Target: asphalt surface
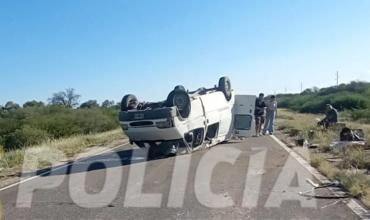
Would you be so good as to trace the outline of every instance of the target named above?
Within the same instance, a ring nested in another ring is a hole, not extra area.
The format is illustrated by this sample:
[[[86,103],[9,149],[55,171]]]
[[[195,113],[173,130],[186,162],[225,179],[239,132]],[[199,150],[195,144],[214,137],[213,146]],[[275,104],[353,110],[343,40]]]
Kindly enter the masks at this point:
[[[307,178],[313,179],[309,173],[270,137],[266,136],[222,144],[206,150],[195,152],[189,156],[185,155],[168,158],[159,158],[149,161],[144,160],[145,151],[138,149],[133,150],[133,146],[126,145],[116,149],[114,153],[108,153],[92,157],[88,159],[60,169],[46,176],[40,177],[0,192],[0,199],[5,219],[159,219],[348,219],[359,219],[341,200],[325,199],[312,199],[299,196],[297,192],[310,190],[311,186],[303,180]],[[150,197],[142,200],[135,200],[135,194],[128,194],[127,190],[128,186],[136,186],[140,181],[139,169],[146,167],[142,192],[148,194],[162,194],[159,205],[149,205],[151,201]],[[199,169],[210,166],[218,160],[228,159],[232,162],[233,153],[238,153],[235,163],[221,162],[216,164],[209,180]],[[106,195],[115,195],[110,202],[106,197],[84,200],[80,191],[84,190],[92,195],[96,195],[104,188]],[[180,171],[174,179],[173,176],[176,159],[190,160],[189,169],[186,173],[186,163],[178,165]],[[22,207],[28,205],[24,190],[40,187],[33,191],[30,207]],[[208,197],[202,190],[208,185],[215,197]],[[184,189],[184,199],[182,205],[181,194]],[[325,189],[318,193],[330,194]],[[106,175],[111,176],[110,181],[106,179]],[[86,173],[86,181],[81,179]],[[223,205],[228,206],[224,208],[216,208]],[[177,185],[171,190],[171,184]],[[249,201],[246,206],[243,201]],[[260,189],[255,188],[259,183]],[[230,207],[227,202],[232,202]],[[284,200],[281,204],[279,199]]]

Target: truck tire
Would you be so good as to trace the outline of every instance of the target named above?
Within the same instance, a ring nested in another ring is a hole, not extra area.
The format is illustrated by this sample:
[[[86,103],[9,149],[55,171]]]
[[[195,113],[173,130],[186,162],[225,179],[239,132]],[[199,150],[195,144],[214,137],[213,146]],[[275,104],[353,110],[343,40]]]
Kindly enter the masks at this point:
[[[168,96],[166,102],[166,106],[169,107],[177,106],[179,114],[180,114],[181,118],[185,118],[184,119],[189,117],[191,110],[191,103],[190,98],[187,92],[183,90],[173,90]]]
[[[186,91],[185,87],[181,85],[177,85],[174,89],[176,91]]]
[[[145,148],[146,146],[144,142],[135,142],[136,145],[140,148]]]
[[[230,101],[232,97],[232,93],[231,82],[229,78],[227,77],[222,77],[219,79],[219,83],[218,90],[224,93],[225,97],[227,101]]]
[[[150,160],[156,159],[157,157],[161,156],[162,153],[160,148],[157,144],[153,142],[149,142],[148,152],[147,159]]]
[[[124,96],[121,102],[121,111],[126,111],[136,109],[138,105],[138,100],[135,95],[129,94]]]

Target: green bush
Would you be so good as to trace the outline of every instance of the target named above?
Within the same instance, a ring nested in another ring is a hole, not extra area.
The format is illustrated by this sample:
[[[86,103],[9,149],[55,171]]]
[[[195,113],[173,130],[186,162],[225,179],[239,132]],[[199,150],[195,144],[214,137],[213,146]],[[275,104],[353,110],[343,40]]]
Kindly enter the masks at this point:
[[[81,130],[81,132],[85,134],[106,131],[116,128],[118,126],[117,122],[113,116],[114,115],[109,115],[105,112],[100,109],[81,109],[76,112],[74,121],[75,120],[76,124]],[[118,119],[118,114],[117,117]]]
[[[285,108],[304,113],[324,113],[326,108],[326,104],[330,104],[340,111],[345,111],[352,112],[352,118],[356,120],[363,119],[361,120],[370,121],[370,101],[369,97],[370,93],[370,83],[362,82],[352,82],[349,84],[343,84],[337,87],[332,87],[320,89],[310,89],[306,90],[300,94],[288,94],[278,95],[279,107]]]
[[[358,110],[352,111],[351,117],[353,118],[351,119],[358,120],[363,120],[365,122],[370,123],[370,109],[364,109],[362,110]]]
[[[75,109],[68,108],[61,106],[29,106],[26,108],[13,110],[0,114],[0,145],[3,145],[5,149],[17,148],[37,144],[48,138],[55,139],[81,134],[97,133],[114,129],[119,126],[118,115],[118,111],[112,108],[97,108]]]
[[[26,125],[20,129],[18,129],[14,132],[10,134],[5,137],[5,149],[16,148],[33,145],[40,144],[40,143],[48,138],[48,135],[46,131],[35,128],[30,127],[29,125]]]

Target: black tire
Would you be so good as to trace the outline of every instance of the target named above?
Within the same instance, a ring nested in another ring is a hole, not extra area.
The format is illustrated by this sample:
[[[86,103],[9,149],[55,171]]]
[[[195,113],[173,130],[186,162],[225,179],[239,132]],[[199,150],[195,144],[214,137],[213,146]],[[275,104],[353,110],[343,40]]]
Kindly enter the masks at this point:
[[[177,85],[174,89],[176,91],[186,91],[185,87],[181,85]]]
[[[135,142],[136,145],[140,148],[145,148],[146,146],[144,142]]]
[[[135,95],[129,94],[125,96],[124,96],[121,102],[121,111],[126,111],[136,109],[138,105],[138,100]]]
[[[154,159],[158,156],[158,152],[156,148],[157,147],[149,147],[148,150],[148,154],[147,159],[149,160]]]
[[[150,160],[155,159],[161,155],[161,151],[159,147],[156,143],[152,142],[149,142],[148,155],[148,159]]]
[[[225,97],[227,101],[230,101],[232,97],[232,91],[231,82],[229,78],[227,77],[221,77],[219,80],[218,90],[224,93]]]
[[[189,96],[187,92],[182,90],[173,90],[168,96],[166,101],[166,105],[167,107],[171,107],[176,106],[176,105],[175,101],[176,97],[181,96],[182,100],[184,103],[182,107],[180,109],[178,105],[178,110],[181,117],[184,118],[188,118],[190,114],[191,110],[191,101]]]

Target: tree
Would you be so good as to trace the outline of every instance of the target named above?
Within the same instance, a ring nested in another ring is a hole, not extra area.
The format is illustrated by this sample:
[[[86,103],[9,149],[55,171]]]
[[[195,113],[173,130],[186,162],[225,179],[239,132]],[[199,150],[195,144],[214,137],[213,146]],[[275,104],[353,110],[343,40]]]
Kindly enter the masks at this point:
[[[315,87],[312,88],[312,91],[315,93],[317,93],[321,90],[319,88],[315,86]]]
[[[121,102],[117,102],[113,107],[113,109],[120,110],[121,106]]]
[[[42,107],[46,105],[42,102],[40,100],[39,102],[35,100],[31,100],[33,101],[29,101],[23,104],[23,108],[34,107]]]
[[[86,102],[85,102],[80,105],[80,108],[98,108],[99,106],[99,105],[96,100],[90,100]]]
[[[5,107],[1,105],[0,106],[0,119],[2,115],[5,111]],[[0,145],[1,143],[1,136],[0,138]]]
[[[106,100],[102,103],[102,107],[105,108],[109,108],[113,106],[114,106],[115,102],[114,101]]]
[[[8,110],[13,110],[21,108],[20,107],[20,105],[14,102],[10,101],[9,101],[5,104],[4,109],[10,111]]]
[[[79,102],[80,95],[76,94],[74,89],[70,88],[63,91],[56,93],[54,93],[52,98],[49,99],[49,103],[52,105],[59,105],[64,106],[68,108],[72,108],[78,106]]]

